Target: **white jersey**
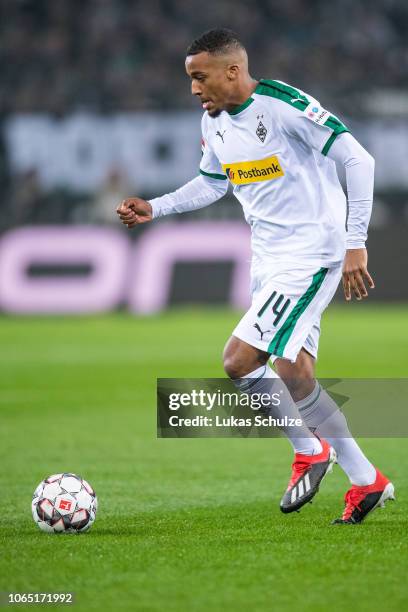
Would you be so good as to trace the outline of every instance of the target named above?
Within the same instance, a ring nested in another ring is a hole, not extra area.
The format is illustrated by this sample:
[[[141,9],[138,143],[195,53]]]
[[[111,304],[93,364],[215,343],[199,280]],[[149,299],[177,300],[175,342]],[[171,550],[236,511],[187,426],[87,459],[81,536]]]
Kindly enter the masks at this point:
[[[338,119],[320,106],[314,98],[279,81],[261,80],[252,95],[240,106],[229,112],[222,112],[217,118],[211,118],[206,111],[202,119],[203,153],[199,171],[205,176],[222,181],[229,180],[233,187],[233,193],[242,205],[245,217],[252,230],[253,266],[280,267],[280,265],[331,266],[343,261],[346,245],[346,198],[338,179],[335,162],[326,156],[337,136],[348,130]]]
[[[240,106],[215,118],[205,113],[202,120],[203,155],[200,167],[201,175],[175,191],[150,201],[153,218],[199,209],[216,201],[224,195],[229,181],[252,229],[252,305],[235,329],[233,335],[274,356],[295,361],[302,346],[316,358],[320,331],[320,317],[333,296],[342,274],[342,262],[346,249],[364,249],[372,203],[374,172],[374,160],[348,132],[347,128],[310,96],[279,81],[261,80],[252,95]],[[337,176],[336,162],[342,164],[346,172],[348,213],[346,230],[346,199]]]

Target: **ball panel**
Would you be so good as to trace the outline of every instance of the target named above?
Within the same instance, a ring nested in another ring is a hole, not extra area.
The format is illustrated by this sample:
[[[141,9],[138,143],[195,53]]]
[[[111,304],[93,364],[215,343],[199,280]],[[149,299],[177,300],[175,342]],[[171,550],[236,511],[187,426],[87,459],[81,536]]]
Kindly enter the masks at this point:
[[[40,521],[37,523],[39,528],[43,531],[49,533],[54,533],[54,528],[47,523],[42,521]]]
[[[87,510],[83,509],[77,511],[73,516],[71,522],[72,526],[74,527],[76,531],[81,532],[86,528],[90,526],[91,522],[90,521],[90,516]]]
[[[88,514],[86,510],[85,509],[82,509],[75,511],[71,519],[71,523],[74,525],[85,520],[88,520]]]
[[[66,528],[63,520],[62,517],[60,519],[53,523],[52,527],[55,532],[61,532],[65,531]]]
[[[50,500],[45,498],[38,503],[37,508],[37,513],[39,517],[42,521],[45,521],[52,518],[54,511],[54,507]]]
[[[77,533],[83,533],[89,530],[93,523],[93,521],[88,521],[87,524],[77,530]]]
[[[84,489],[83,488],[80,492],[75,495],[77,503],[77,508],[82,508],[89,509],[93,503],[93,499],[91,495]]]
[[[83,486],[88,493],[93,496],[95,496],[95,492],[94,490],[88,482],[84,479],[82,479],[82,482]]]
[[[59,514],[63,516],[65,515],[72,514],[75,510],[76,506],[76,502],[75,498],[71,495],[66,493],[63,493],[55,498],[54,505]]]
[[[34,492],[33,497],[33,498],[37,498],[41,496],[44,486],[44,481],[42,481],[37,487]]]
[[[81,489],[82,485],[82,481],[75,476],[66,476],[64,475],[60,482],[60,487],[66,491],[70,493],[78,493]]]
[[[55,474],[48,477],[44,482],[47,483],[52,483],[59,480],[63,475],[62,473],[58,474]]]
[[[45,485],[42,494],[42,496],[51,500],[55,499],[55,497],[61,493],[61,489],[57,481],[53,483]]]

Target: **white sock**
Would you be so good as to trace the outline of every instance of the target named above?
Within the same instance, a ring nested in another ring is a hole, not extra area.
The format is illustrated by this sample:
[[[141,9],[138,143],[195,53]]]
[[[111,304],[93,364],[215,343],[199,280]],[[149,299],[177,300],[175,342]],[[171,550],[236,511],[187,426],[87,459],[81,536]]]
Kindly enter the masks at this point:
[[[376,470],[366,457],[349,431],[346,418],[337,405],[327,392],[321,388],[320,384],[316,381],[316,385],[311,395],[296,403],[305,424],[320,437],[325,438],[336,451],[338,463],[354,485],[364,486],[374,483],[376,476]]]
[[[251,394],[255,393],[259,394],[264,393],[271,395],[276,392],[282,390],[280,405],[276,406],[272,404],[265,408],[266,413],[276,419],[286,417],[296,419],[301,419],[298,409],[289,392],[286,386],[283,382],[269,366],[265,365],[250,373],[243,378],[232,381],[243,392]],[[292,445],[295,452],[307,455],[313,455],[322,453],[322,446],[320,442],[304,423],[301,426],[280,428]]]

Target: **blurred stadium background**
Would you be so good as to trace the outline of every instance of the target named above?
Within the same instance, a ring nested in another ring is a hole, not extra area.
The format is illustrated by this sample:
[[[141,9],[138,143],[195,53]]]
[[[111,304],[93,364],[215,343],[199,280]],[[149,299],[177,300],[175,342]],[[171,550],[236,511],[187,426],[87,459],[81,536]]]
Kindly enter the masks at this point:
[[[134,194],[149,198],[171,190],[197,175],[200,152],[200,112],[183,69],[186,45],[205,29],[222,24],[237,31],[248,48],[252,76],[284,80],[315,95],[330,110],[340,115],[376,159],[376,194],[369,241],[370,267],[378,282],[372,300],[400,300],[408,298],[408,281],[399,273],[407,265],[406,236],[408,221],[408,45],[408,4],[403,0],[374,0],[368,4],[357,0],[341,0],[328,3],[323,0],[257,0],[249,4],[225,0],[204,6],[201,1],[151,0],[148,4],[135,0],[1,0],[0,56],[2,79],[0,98],[0,191],[1,195],[0,308],[12,312],[86,312],[110,310],[126,303],[134,313],[159,310],[168,304],[192,302],[229,303],[244,308],[248,300],[245,270],[234,276],[234,267],[245,266],[248,254],[237,255],[233,247],[224,249],[222,235],[229,226],[231,241],[246,242],[240,205],[228,195],[220,202],[194,213],[168,218],[129,233],[119,226],[114,209],[124,197]],[[138,269],[129,267],[123,275],[123,257],[140,260],[138,238],[143,237],[145,259],[169,234],[168,223],[189,224],[178,228],[177,243],[168,246],[172,263],[165,279],[166,291],[157,288],[154,274],[138,283]],[[193,223],[203,244],[207,235],[217,244],[213,253],[194,254],[185,238]],[[63,289],[76,280],[73,286],[77,299],[67,300]],[[9,233],[22,225],[35,231]],[[88,233],[77,234],[76,226],[87,226]],[[116,277],[116,285],[107,296],[112,277]],[[52,225],[54,229],[43,234],[39,228]],[[105,257],[94,254],[105,245]]]
[[[75,591],[78,610],[271,610],[384,610],[402,610],[406,604],[407,463],[406,440],[369,439],[362,442],[371,459],[397,484],[397,504],[373,516],[360,530],[331,530],[330,521],[340,514],[347,480],[338,468],[326,483],[317,503],[297,516],[282,517],[277,506],[287,480],[292,451],[285,440],[160,440],[156,439],[155,377],[222,377],[221,354],[225,340],[248,302],[249,234],[238,203],[231,196],[195,213],[172,216],[129,232],[118,223],[114,209],[128,195],[157,196],[196,176],[200,157],[200,112],[183,69],[186,46],[205,29],[221,25],[236,30],[248,48],[252,76],[284,80],[318,97],[323,105],[339,115],[377,160],[375,204],[369,237],[370,270],[377,283],[368,303],[330,306],[324,321],[317,375],[328,377],[407,377],[407,352],[408,98],[408,3],[404,0],[254,0],[249,3],[232,0],[0,0],[0,300],[2,349],[0,356],[0,592]],[[101,502],[94,529],[83,538],[56,538],[37,532],[29,511],[33,488],[48,474],[75,471],[90,480]],[[392,404],[385,407],[392,419]]]

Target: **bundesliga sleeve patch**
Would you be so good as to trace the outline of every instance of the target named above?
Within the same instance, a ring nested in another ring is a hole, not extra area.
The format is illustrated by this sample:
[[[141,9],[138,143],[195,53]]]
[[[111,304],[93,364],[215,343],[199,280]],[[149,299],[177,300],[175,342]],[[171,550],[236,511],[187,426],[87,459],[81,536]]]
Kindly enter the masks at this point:
[[[223,169],[232,184],[238,185],[271,180],[284,176],[284,172],[277,156],[273,156],[260,160],[221,164]]]
[[[308,119],[319,125],[323,125],[330,115],[330,113],[319,105],[317,102],[312,102],[305,108],[304,113]]]

